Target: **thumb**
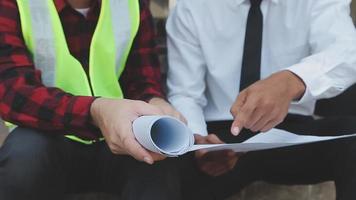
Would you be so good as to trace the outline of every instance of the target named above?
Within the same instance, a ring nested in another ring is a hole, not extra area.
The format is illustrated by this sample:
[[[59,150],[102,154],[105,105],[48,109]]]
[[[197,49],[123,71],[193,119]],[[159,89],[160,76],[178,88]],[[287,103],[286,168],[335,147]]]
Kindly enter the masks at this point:
[[[123,120],[120,125],[119,132],[117,133],[121,133],[121,144],[128,154],[135,158],[137,160],[146,162],[148,164],[152,164],[154,163],[154,159],[150,153],[143,147],[142,147],[136,139],[132,130],[132,125],[129,121]]]
[[[129,138],[124,141],[124,146],[127,152],[133,157],[137,160],[146,162],[148,164],[152,164],[154,163],[154,159],[150,153],[145,149],[133,138]]]

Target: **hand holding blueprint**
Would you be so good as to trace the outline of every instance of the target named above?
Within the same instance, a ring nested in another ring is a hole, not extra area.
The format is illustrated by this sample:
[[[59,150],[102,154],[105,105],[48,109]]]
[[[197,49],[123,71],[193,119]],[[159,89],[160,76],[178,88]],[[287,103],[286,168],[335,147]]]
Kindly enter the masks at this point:
[[[270,149],[290,146],[323,141],[332,140],[343,138],[356,136],[356,134],[332,137],[296,135],[287,131],[277,129],[273,129],[265,133],[261,133],[241,143],[227,144],[216,144],[194,145],[194,135],[188,127],[183,123],[174,118],[167,116],[143,116],[134,121],[133,126],[133,131],[138,142],[144,147],[150,151],[163,154],[172,157],[182,155],[188,152],[203,149],[210,151],[228,150],[232,150],[236,152],[245,152]]]

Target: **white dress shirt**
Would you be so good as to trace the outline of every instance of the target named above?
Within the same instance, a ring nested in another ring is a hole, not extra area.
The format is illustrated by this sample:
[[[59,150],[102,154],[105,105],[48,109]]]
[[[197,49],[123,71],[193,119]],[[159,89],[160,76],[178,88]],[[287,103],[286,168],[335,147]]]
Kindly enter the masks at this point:
[[[79,8],[74,10],[76,10],[76,11],[80,13],[85,17],[87,17],[90,10],[90,8]]]
[[[233,120],[230,109],[239,92],[239,85],[247,18],[250,6],[249,0],[179,0],[167,22],[169,67],[168,72],[168,93],[169,101],[187,118],[189,127],[197,134],[207,135],[206,121]],[[293,113],[308,115],[314,114],[315,100],[335,96],[345,90],[356,81],[356,34],[350,14],[350,0],[263,0],[261,6],[264,19],[261,70],[261,75],[264,79],[275,72],[287,69],[299,76],[306,83],[306,91],[303,97],[297,102],[293,102],[289,111]]]

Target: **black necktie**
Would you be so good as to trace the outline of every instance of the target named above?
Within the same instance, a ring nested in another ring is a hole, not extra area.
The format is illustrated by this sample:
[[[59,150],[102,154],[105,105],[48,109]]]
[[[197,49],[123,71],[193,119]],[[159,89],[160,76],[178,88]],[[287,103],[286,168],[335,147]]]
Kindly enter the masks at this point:
[[[261,11],[260,6],[262,0],[250,0],[251,4],[251,7],[248,14],[246,29],[244,48],[242,65],[240,81],[240,92],[244,89],[260,79],[261,52],[262,46],[263,19],[263,15]]]

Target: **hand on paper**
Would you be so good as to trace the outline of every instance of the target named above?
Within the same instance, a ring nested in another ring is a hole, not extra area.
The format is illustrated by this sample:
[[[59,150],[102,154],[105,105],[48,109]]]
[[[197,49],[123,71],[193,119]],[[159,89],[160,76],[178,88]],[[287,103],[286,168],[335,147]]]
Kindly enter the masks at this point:
[[[238,160],[238,157],[236,153],[230,150],[208,152],[204,150],[199,150],[195,152],[195,155],[198,167],[205,173],[209,175],[214,177],[222,175],[228,172],[233,169],[236,164]],[[195,140],[197,144],[223,144],[223,143],[216,135],[212,134],[209,135],[205,137],[199,135],[195,135]]]
[[[282,71],[272,75],[266,79],[258,81],[247,88],[240,93],[237,98],[231,109],[231,112],[234,118],[234,121],[231,127],[232,134],[237,135],[244,128],[252,130],[250,131],[259,132],[257,131],[265,132],[273,128],[284,120],[288,112],[289,106],[293,100],[301,98],[305,91],[305,86],[302,80],[290,71]]]
[[[170,104],[165,100],[161,98],[155,97],[149,101],[149,104],[153,105],[157,107],[161,110],[164,115],[166,115],[174,117],[178,119],[186,124],[187,124],[187,122],[183,115],[179,112]]]
[[[136,140],[132,130],[132,124],[134,120],[143,115],[163,115],[162,111],[156,107],[141,101],[109,99],[105,98],[98,98],[93,103],[91,107],[91,115],[96,126],[99,127],[110,149],[114,154],[125,155],[130,155],[139,161],[143,161],[149,164],[152,164],[156,161],[163,160],[165,157],[161,155],[145,150]]]

